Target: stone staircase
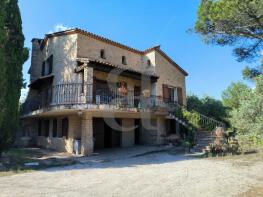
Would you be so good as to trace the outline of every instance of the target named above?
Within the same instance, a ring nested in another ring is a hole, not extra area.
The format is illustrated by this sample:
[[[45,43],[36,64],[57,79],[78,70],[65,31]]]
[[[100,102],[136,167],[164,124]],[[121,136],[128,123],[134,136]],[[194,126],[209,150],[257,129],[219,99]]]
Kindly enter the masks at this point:
[[[213,132],[215,128],[220,127],[225,128],[225,124],[224,123],[214,119],[206,116],[197,112],[195,113],[199,115],[201,126],[203,128],[211,128],[211,131],[207,131],[203,130],[196,131],[195,137],[196,141],[196,146],[193,147],[192,151],[195,152],[203,152],[206,147],[211,143],[212,143],[212,132]],[[177,105],[171,107],[172,110],[170,111],[169,116],[169,117],[174,119],[184,126],[187,127],[189,127],[188,123],[184,120],[183,120],[178,117],[176,117],[176,110],[183,107],[185,109],[184,107],[177,104]]]
[[[212,139],[211,132],[209,131],[197,131],[196,134],[196,146],[194,146],[192,150],[194,151],[192,152],[203,152],[203,151],[206,147],[207,146],[211,143],[212,143]]]

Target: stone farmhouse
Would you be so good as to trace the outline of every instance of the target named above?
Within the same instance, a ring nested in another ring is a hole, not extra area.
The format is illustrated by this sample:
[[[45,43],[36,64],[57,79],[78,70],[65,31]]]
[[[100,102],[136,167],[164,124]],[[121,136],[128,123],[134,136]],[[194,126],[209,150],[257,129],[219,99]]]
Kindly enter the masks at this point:
[[[165,136],[174,135],[180,136],[180,125],[176,119],[170,116],[170,110],[179,105],[186,105],[186,88],[185,79],[188,74],[165,53],[157,46],[141,51],[77,28],[45,35],[44,39],[32,38],[32,57],[29,71],[30,77],[29,92],[25,102],[22,106],[21,113],[21,131],[18,135],[18,143],[25,145],[32,143],[42,147],[73,153],[75,140],[80,140],[80,150],[82,155],[89,155],[95,150],[114,147],[126,147],[138,144],[160,145],[164,143]]]

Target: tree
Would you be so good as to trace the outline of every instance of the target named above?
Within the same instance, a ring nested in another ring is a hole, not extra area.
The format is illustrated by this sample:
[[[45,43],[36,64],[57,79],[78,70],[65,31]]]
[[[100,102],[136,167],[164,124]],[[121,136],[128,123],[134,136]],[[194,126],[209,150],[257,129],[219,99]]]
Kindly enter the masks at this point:
[[[244,79],[248,80],[252,81],[250,80],[254,81],[254,79],[260,75],[262,75],[263,73],[263,64],[260,66],[255,68],[251,68],[247,66],[243,69],[242,74]]]
[[[227,116],[227,111],[226,107],[224,107],[221,101],[208,96],[205,96],[205,97],[201,99],[194,95],[192,95],[187,97],[187,109],[190,111],[196,111],[202,114],[207,116],[224,122]]]
[[[242,61],[244,60],[251,61],[261,56],[261,51],[263,48],[263,0],[202,0],[199,6],[198,11],[198,18],[195,24],[195,31],[200,34],[201,34],[205,42],[211,44],[215,44],[223,46],[228,45],[232,46],[235,45],[234,53],[237,57],[238,61]],[[250,69],[247,67],[244,71],[245,77],[253,77],[259,73],[262,73],[262,70],[255,68]]]
[[[231,109],[237,109],[239,108],[242,97],[246,95],[250,92],[250,88],[248,86],[241,82],[236,82],[238,83],[232,83],[222,94],[222,98],[223,104]]]
[[[187,96],[187,109],[190,111],[194,110],[195,111],[199,112],[203,110],[201,109],[203,104],[201,100],[195,95],[189,95],[191,96]]]
[[[0,66],[1,74],[0,72],[1,79],[0,83],[1,93],[1,97],[0,104],[3,109],[1,107],[0,124],[0,154],[11,146],[14,141],[15,132],[17,128],[18,118],[18,111],[20,92],[21,88],[23,84],[22,73],[22,67],[23,63],[27,60],[28,56],[28,49],[24,48],[24,37],[22,31],[22,23],[19,9],[17,0],[1,0],[0,25],[0,35],[1,45],[0,52],[1,50]]]
[[[251,139],[257,142],[259,139],[262,143],[263,141],[263,75],[260,75],[260,76],[256,78],[256,88],[248,93],[246,91],[245,95],[241,96],[240,105],[237,109],[234,109],[231,113],[231,122],[233,126],[233,127],[237,128],[237,132],[254,137]]]

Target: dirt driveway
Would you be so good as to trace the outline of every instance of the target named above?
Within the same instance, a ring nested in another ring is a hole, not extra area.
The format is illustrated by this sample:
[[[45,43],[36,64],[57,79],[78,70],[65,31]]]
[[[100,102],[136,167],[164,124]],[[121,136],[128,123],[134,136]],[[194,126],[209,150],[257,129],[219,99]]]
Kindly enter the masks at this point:
[[[196,159],[188,156],[178,155],[168,151],[162,151],[137,156],[125,157],[117,159],[100,161],[91,159],[84,163],[72,166],[53,168],[47,170],[4,177],[0,177],[0,196],[64,196],[129,196],[192,196],[203,196],[238,196],[243,195],[252,188],[263,187],[263,159],[256,156],[238,156],[231,158]]]

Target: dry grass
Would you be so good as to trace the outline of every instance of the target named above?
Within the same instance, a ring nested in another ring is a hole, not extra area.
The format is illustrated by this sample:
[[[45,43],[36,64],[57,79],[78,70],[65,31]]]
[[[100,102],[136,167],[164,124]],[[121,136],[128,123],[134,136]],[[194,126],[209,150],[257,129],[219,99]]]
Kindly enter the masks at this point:
[[[0,161],[0,177],[3,176],[8,176],[20,173],[23,173],[30,172],[51,167],[60,166],[72,165],[76,163],[76,161],[69,158],[61,158],[47,157],[48,153],[44,152],[40,149],[36,148],[28,148],[18,149],[14,148],[4,154]],[[37,162],[40,164],[36,166],[25,166],[25,163],[29,163],[30,162]]]

